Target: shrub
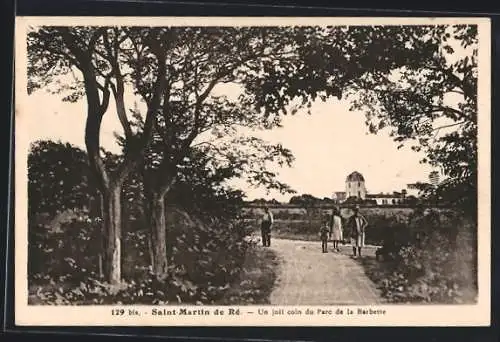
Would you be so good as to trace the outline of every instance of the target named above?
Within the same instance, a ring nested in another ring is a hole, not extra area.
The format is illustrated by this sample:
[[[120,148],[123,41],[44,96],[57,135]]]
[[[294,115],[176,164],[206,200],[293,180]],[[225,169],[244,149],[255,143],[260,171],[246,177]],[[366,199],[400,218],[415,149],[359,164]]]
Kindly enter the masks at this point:
[[[403,244],[406,239],[408,232],[406,219],[395,216],[375,215],[368,216],[368,226],[366,232],[366,243],[368,244],[388,246],[394,244],[398,245]]]
[[[77,283],[83,279],[90,275],[95,275],[99,272],[98,267],[98,259],[99,245],[94,242],[99,240],[100,227],[98,223],[92,221],[89,217],[82,213],[79,220],[74,220],[63,224],[60,231],[55,232],[45,225],[29,225],[28,258],[28,275],[30,280],[39,283],[47,283],[56,280],[73,283]]]
[[[158,280],[150,273],[149,252],[147,233],[138,219],[130,225],[130,230],[123,233],[122,245],[124,286],[115,290],[99,278],[98,261],[98,246],[95,242],[100,228],[98,221],[87,217],[63,225],[62,232],[52,233],[45,227],[30,227],[30,242],[29,271],[32,303],[49,304],[102,304],[119,303],[150,304],[179,302],[186,303],[210,303],[221,297],[238,275],[244,262],[246,250],[253,244],[244,240],[247,230],[241,221],[226,223],[214,220],[211,224],[206,224],[182,211],[170,208],[167,217],[168,222],[169,276],[163,281]]]
[[[459,214],[451,211],[426,210],[428,211],[418,211],[410,218],[409,227],[410,236],[406,244],[400,244],[397,257],[393,263],[389,263],[389,271],[386,277],[380,280],[380,285],[383,291],[384,296],[393,302],[422,302],[455,303],[469,302],[473,300],[477,289],[477,274],[476,225]]]

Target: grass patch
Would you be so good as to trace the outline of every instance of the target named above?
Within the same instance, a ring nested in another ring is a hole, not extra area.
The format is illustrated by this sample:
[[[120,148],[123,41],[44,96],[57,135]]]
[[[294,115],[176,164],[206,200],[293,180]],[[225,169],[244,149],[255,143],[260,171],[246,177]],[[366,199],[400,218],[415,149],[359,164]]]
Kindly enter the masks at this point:
[[[284,231],[285,232],[277,231],[273,231],[272,234],[272,238],[276,238],[293,240],[312,241],[320,241],[320,239],[318,235],[317,234],[297,233],[290,232]]]
[[[222,299],[216,304],[221,305],[231,305],[256,304],[260,305],[265,304],[270,304],[269,297],[274,286],[277,276],[278,259],[276,253],[269,249],[254,245],[247,249],[246,259],[239,278],[227,291]]]

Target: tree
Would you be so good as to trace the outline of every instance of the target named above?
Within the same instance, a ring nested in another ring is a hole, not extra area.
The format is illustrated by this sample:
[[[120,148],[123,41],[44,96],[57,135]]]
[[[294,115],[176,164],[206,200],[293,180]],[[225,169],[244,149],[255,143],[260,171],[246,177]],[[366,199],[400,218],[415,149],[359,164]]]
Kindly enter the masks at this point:
[[[290,187],[278,181],[275,173],[268,170],[267,162],[275,162],[281,165],[290,165],[293,160],[291,152],[279,144],[271,145],[253,136],[233,135],[236,127],[251,129],[270,129],[277,126],[278,120],[264,120],[261,113],[253,108],[248,97],[242,96],[232,99],[213,90],[217,85],[246,83],[260,67],[260,60],[282,58],[284,43],[273,40],[276,44],[264,41],[263,30],[251,28],[171,28],[172,45],[164,51],[166,68],[170,71],[165,80],[166,87],[162,97],[162,105],[155,118],[153,140],[146,150],[145,159],[142,165],[147,212],[150,218],[151,234],[154,253],[153,271],[159,276],[165,275],[167,268],[166,248],[165,243],[166,236],[165,199],[184,171],[185,164],[190,161],[189,155],[194,149],[211,157],[210,168],[232,168],[235,177],[245,177],[253,185],[262,185],[285,192],[291,191]],[[146,100],[155,89],[151,83],[143,82],[139,88],[139,95]],[[135,124],[142,130],[143,123],[139,115]],[[200,141],[194,141],[205,133],[210,138]],[[154,67],[149,72],[155,73]],[[228,44],[229,39],[235,43]]]
[[[400,68],[391,75],[375,73],[369,77],[361,77],[353,88],[357,93],[353,108],[366,110],[367,120],[371,132],[375,133],[387,127],[395,141],[400,144],[398,148],[409,142],[413,150],[425,152],[426,156],[422,161],[441,169],[446,178],[438,187],[419,185],[422,190],[434,192],[436,196],[445,198],[453,204],[473,214],[476,210],[477,190],[477,25],[459,25],[451,27],[438,27],[427,35],[428,46],[433,52],[433,57],[415,65],[407,65]]]
[[[151,260],[153,271],[160,279],[167,275],[167,252],[166,207],[169,203],[188,211],[209,222],[213,219],[234,218],[242,203],[243,195],[241,191],[235,190],[225,185],[224,182],[238,175],[242,171],[235,164],[223,164],[219,161],[214,159],[202,149],[190,146],[184,153],[184,157],[172,168],[176,170],[175,178],[161,198],[158,197],[159,187],[168,175],[161,173],[162,158],[165,145],[154,138],[142,162],[134,174],[140,181],[143,198],[143,206],[147,224],[150,229],[149,237],[151,249]]]
[[[163,92],[166,70],[163,61],[163,48],[167,38],[161,29],[138,30],[106,27],[39,27],[28,33],[28,92],[59,82],[56,92],[69,91],[69,95],[63,97],[64,101],[77,101],[80,97],[85,96],[87,107],[87,114],[85,132],[85,143],[91,169],[97,187],[101,195],[104,230],[103,243],[105,276],[110,283],[118,283],[121,279],[120,261],[121,221],[121,203],[120,196],[123,182],[139,160],[151,134],[153,117],[160,105],[160,96]],[[125,133],[127,148],[119,166],[112,173],[106,167],[101,154],[100,138],[101,122],[108,110],[111,92],[114,98],[118,117]],[[148,99],[144,131],[139,134],[133,133],[125,111],[125,82],[130,82],[137,88],[141,73],[155,63],[157,64],[156,73],[150,81],[155,84],[155,90]],[[61,76],[66,76],[77,73],[75,84],[65,84],[60,81]]]
[[[321,199],[316,197],[309,194],[302,194],[304,195],[296,196],[292,196],[290,200],[289,201],[290,204],[294,204],[303,206],[307,207],[314,206],[322,202],[322,200]]]
[[[411,206],[413,206],[417,205],[419,201],[418,198],[412,195],[410,195],[406,197],[405,202],[407,204]]]
[[[211,162],[210,157],[200,151],[193,149],[188,153],[189,161],[182,164],[182,172],[177,180],[168,193],[165,204],[180,209],[199,219],[207,225],[214,224],[214,222],[228,221],[237,217],[243,203],[243,193],[230,187],[224,183],[234,174],[232,167],[218,167],[213,169],[206,166]],[[129,176],[123,187],[124,192],[123,196],[125,212],[130,216],[140,220],[141,226],[150,228],[151,215],[148,211],[149,202],[144,193],[144,175],[142,168],[138,167]],[[155,265],[155,247],[151,231],[148,237],[149,252],[151,265]]]
[[[343,202],[346,204],[359,204],[363,202],[363,200],[362,199],[357,197],[358,196],[350,196]]]

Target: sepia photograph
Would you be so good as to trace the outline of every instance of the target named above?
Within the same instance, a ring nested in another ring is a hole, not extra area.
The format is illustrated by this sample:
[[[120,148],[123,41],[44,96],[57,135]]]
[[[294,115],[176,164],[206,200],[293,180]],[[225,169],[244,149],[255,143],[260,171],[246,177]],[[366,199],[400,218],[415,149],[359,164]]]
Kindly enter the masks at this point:
[[[118,317],[161,325],[163,317],[184,316],[195,325],[224,311],[236,323],[287,320],[284,325],[316,319],[319,324],[351,324],[396,320],[430,325],[433,308],[468,314],[461,317],[439,314],[439,320],[460,324],[486,318],[489,325],[490,243],[490,28],[488,19],[466,18],[239,18],[18,18],[16,28],[16,309],[16,318],[28,324],[29,313],[38,312],[36,321],[68,323],[69,317],[95,323]],[[86,310],[101,308],[110,308],[102,318]]]

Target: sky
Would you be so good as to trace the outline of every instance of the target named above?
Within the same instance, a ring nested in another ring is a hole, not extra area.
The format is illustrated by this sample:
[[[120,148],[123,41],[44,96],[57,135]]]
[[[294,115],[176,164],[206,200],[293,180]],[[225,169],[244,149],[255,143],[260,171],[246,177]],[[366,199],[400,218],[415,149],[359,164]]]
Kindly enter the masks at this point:
[[[422,154],[417,154],[409,148],[397,149],[397,145],[385,131],[377,135],[369,134],[365,121],[364,112],[349,112],[349,102],[333,100],[327,102],[316,102],[311,109],[311,116],[304,112],[284,118],[283,127],[262,133],[259,136],[270,142],[279,143],[291,150],[296,158],[292,167],[279,169],[280,180],[290,185],[299,194],[310,194],[317,197],[331,197],[334,191],[345,191],[345,179],[352,171],[358,171],[364,176],[368,193],[393,192],[407,188],[407,184],[427,180],[429,172],[433,170],[430,166],[421,164]],[[292,195],[281,195],[274,193],[267,195],[265,189],[253,189],[248,192],[249,198],[273,198],[283,201],[288,200]]]
[[[292,151],[295,160],[291,168],[282,168],[278,170],[279,180],[288,184],[299,194],[309,194],[319,197],[331,197],[334,191],[345,191],[345,177],[355,170],[364,175],[368,192],[373,193],[399,191],[411,183],[418,181],[426,181],[431,168],[418,162],[424,156],[416,153],[407,148],[399,149],[385,131],[375,135],[368,133],[363,112],[349,112],[349,103],[345,100],[332,99],[325,102],[319,101],[313,104],[310,115],[300,111],[295,115],[284,117],[283,127],[263,132],[258,132],[258,136],[272,143],[279,143]],[[28,133],[31,141],[42,139],[60,140],[84,148],[84,132],[86,109],[85,100],[74,103],[61,102],[61,95],[57,95],[41,90],[29,96],[25,107]],[[104,148],[113,152],[118,152],[113,132],[121,132],[121,127],[112,104],[109,111],[105,114],[101,134],[101,143]],[[249,187],[243,180],[234,180],[231,185],[244,190],[248,199],[264,198],[288,201],[292,195],[273,192],[267,193],[266,189]],[[128,101],[128,108],[134,107],[132,101]]]

